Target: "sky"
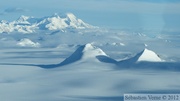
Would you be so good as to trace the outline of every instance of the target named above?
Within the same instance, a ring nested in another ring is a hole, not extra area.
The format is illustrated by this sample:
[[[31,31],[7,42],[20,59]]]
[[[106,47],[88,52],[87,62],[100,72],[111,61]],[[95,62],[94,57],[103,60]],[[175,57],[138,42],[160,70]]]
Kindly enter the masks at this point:
[[[136,29],[159,30],[180,30],[180,0],[45,0],[3,0],[0,4],[0,20],[6,20],[10,21],[16,19],[21,15],[24,15],[38,17],[50,16],[56,13],[60,14],[69,12],[74,13],[77,17],[90,24],[102,27],[112,28],[127,29]]]

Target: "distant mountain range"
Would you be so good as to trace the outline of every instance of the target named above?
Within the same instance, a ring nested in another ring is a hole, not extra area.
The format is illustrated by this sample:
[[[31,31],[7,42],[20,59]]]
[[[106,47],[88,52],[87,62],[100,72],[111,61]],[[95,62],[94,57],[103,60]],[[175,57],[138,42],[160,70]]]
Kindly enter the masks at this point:
[[[11,22],[10,22],[3,20],[0,23],[0,33],[9,33],[13,32],[26,33],[33,33],[37,31],[38,30],[58,30],[64,32],[71,29],[82,29],[91,28],[95,28],[95,27],[82,21],[82,20],[77,18],[74,14],[70,13],[66,13],[68,14],[62,15],[55,14],[52,16],[45,17],[39,18],[31,17],[22,15],[22,16],[18,18],[18,19]]]

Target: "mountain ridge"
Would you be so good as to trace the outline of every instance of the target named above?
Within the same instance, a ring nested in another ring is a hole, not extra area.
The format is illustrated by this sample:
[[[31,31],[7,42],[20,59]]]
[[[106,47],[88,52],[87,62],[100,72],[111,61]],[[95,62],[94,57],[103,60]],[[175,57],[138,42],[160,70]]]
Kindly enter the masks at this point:
[[[61,61],[60,65],[66,65],[80,61],[80,62],[89,61],[103,62],[108,63],[114,63],[117,61],[113,59],[112,59],[101,49],[97,47],[96,47],[93,45],[89,43],[86,44],[81,46],[71,55],[62,62]]]
[[[162,62],[162,59],[153,51],[146,48],[144,50],[137,54],[134,58],[138,58],[136,60],[136,62],[146,61],[153,62]]]
[[[72,29],[84,29],[88,28],[88,29],[92,28],[96,28],[95,27],[87,23],[86,23],[82,20],[76,17],[74,14],[70,13],[66,13],[65,16],[62,16],[55,13],[54,15],[40,18],[36,18],[31,16],[27,16],[21,15],[18,19],[11,22],[10,22],[3,20],[0,23],[0,33],[9,33],[13,32],[26,33],[33,33],[37,31],[35,30],[59,30],[63,32],[65,32],[65,30]]]

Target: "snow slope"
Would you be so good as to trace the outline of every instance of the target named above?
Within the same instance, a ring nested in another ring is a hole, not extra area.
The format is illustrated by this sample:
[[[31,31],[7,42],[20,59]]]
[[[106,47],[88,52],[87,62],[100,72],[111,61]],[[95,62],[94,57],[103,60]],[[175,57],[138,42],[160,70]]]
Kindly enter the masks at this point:
[[[134,58],[136,62],[148,61],[151,62],[161,62],[162,61],[158,55],[154,52],[151,50],[145,48],[142,52],[138,53]]]
[[[54,14],[53,16],[44,17],[40,18],[31,17],[22,15],[19,19],[16,20],[11,22],[4,21],[4,20],[0,22],[0,33],[9,33],[13,32],[26,33],[35,33],[38,29],[41,30],[60,30],[64,32],[65,31],[71,29],[79,29],[92,28],[96,28],[84,22],[80,19],[78,19],[75,15],[71,13],[68,13],[64,16],[59,16],[58,14]]]
[[[0,87],[0,96],[1,100],[6,101],[54,101],[123,101],[123,93],[159,93],[157,94],[165,93],[178,93],[180,92],[179,88],[180,84],[176,82],[180,82],[180,76],[179,72],[165,71],[167,72],[154,70],[155,71],[141,70],[130,70],[132,69],[120,70],[114,69],[104,71],[103,69],[97,70],[97,68],[102,68],[107,67],[113,68],[113,65],[109,65],[105,62],[104,65],[99,65],[99,61],[94,61],[89,64],[85,63],[78,64],[72,63],[68,65],[62,66],[65,68],[71,68],[65,70],[61,69],[63,67],[58,68],[45,69],[34,65],[35,64],[42,64],[46,65],[50,64],[57,63],[62,59],[69,55],[69,51],[75,51],[68,48],[56,49],[39,48],[27,49],[6,49],[0,50]],[[95,54],[91,56],[82,55],[87,59],[95,59],[95,55],[102,55],[106,56],[103,51],[96,50],[96,48],[91,45],[87,44],[87,47],[82,49],[87,52],[93,53]],[[93,71],[80,71],[72,68],[88,68],[88,69],[96,67]],[[12,65],[12,63],[20,64],[22,65]],[[26,64],[31,64],[31,66],[25,65]],[[96,52],[101,52],[96,54]],[[81,61],[82,59],[78,60]]]
[[[113,59],[111,59],[108,55],[107,56],[105,52],[99,48],[92,45],[93,44],[88,43],[88,44],[83,45],[78,48],[72,55],[64,60],[61,64],[62,65],[66,65],[77,62],[82,62],[80,63],[87,62],[104,62],[109,63],[113,63],[117,62]]]
[[[133,57],[118,62],[117,65],[118,65],[120,69],[131,69],[146,70],[153,70],[168,71],[180,71],[180,67],[179,69],[180,63],[178,62],[171,62],[163,60],[154,52],[151,50],[149,50],[145,48],[145,49]]]
[[[138,53],[134,56],[130,58],[123,60],[121,61],[129,64],[134,64],[144,62],[163,62],[161,58],[153,51],[146,48],[144,50]]]
[[[102,29],[88,29],[92,26],[85,23],[81,20],[77,18],[72,14],[69,13],[62,16],[56,14],[52,16],[40,18],[21,16],[18,20],[10,22],[5,21],[1,21],[0,28],[1,33],[0,42],[0,97],[2,101],[123,101],[123,94],[128,93],[176,93],[180,93],[180,77],[180,57],[179,53],[180,47],[179,42],[180,36],[171,33],[167,35],[162,34],[160,38],[152,37],[153,35],[148,36],[148,34],[132,32],[123,32],[119,30],[109,29],[108,30]],[[140,50],[147,46],[149,49]],[[30,34],[21,34],[23,33],[32,33]],[[168,61],[161,61],[165,59]]]

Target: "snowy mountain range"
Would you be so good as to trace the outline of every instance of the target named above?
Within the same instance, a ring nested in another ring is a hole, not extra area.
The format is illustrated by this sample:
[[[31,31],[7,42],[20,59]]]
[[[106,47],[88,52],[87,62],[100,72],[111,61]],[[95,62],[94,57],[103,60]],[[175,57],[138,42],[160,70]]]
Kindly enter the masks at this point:
[[[74,14],[70,13],[66,13],[68,14],[62,15],[55,14],[52,16],[45,17],[39,18],[31,17],[22,15],[22,16],[17,19],[17,20],[10,22],[3,20],[0,23],[0,33],[9,33],[13,32],[26,33],[33,33],[37,31],[38,30],[59,30],[63,32],[64,32],[69,29],[80,29],[91,28],[95,28],[95,27],[82,21],[82,20],[77,18]]]
[[[97,62],[111,63],[116,64],[117,62],[116,60],[111,58],[101,49],[89,43],[84,45],[83,45],[78,48],[73,54],[64,60],[61,64],[63,65],[70,64],[76,62],[92,61]],[[135,64],[133,63],[148,62],[163,62],[163,60],[153,51],[145,48],[144,50],[137,54],[133,57],[132,57],[128,59],[123,61],[126,61],[126,65],[128,63]]]
[[[142,51],[138,53],[134,56],[124,60],[118,61],[117,60],[112,58],[105,53],[101,48],[97,47],[90,43],[87,43],[87,44],[79,46],[70,56],[66,58],[61,62],[57,64],[44,65],[40,65],[24,64],[22,65],[32,66],[36,66],[47,69],[56,68],[68,69],[77,70],[107,70],[126,69],[142,69],[161,70],[170,70],[174,71],[175,70],[179,70],[179,63],[171,62],[164,61],[164,60],[160,58],[158,54],[153,51],[146,48]],[[15,64],[18,65],[20,64]]]

